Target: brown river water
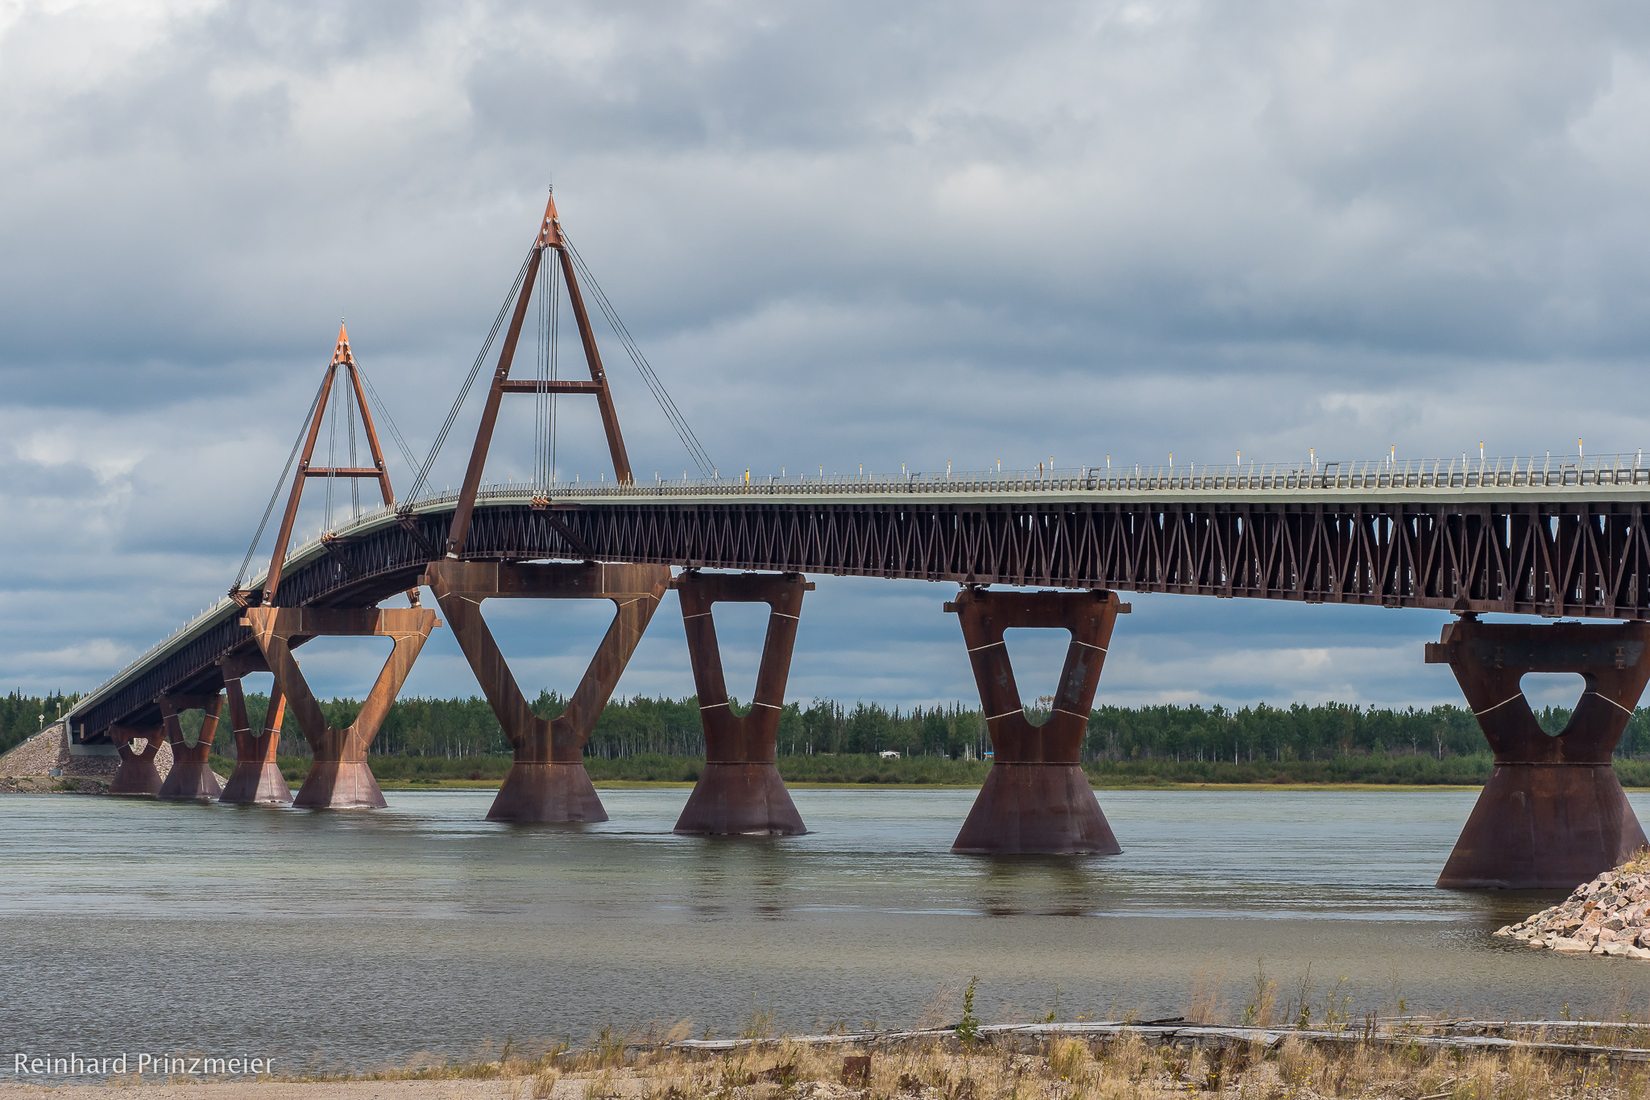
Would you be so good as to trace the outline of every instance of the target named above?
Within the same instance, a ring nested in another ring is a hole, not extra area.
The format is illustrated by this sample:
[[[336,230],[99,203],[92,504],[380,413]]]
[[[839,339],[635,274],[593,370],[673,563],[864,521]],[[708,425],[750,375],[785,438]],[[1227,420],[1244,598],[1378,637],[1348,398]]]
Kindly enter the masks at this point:
[[[948,853],[973,791],[798,790],[794,797],[812,834],[777,841],[687,839],[669,833],[685,789],[604,790],[611,822],[582,829],[514,829],[483,822],[491,792],[390,792],[388,811],[332,814],[55,796],[0,798],[0,1082],[9,1079],[13,1053],[160,1051],[275,1056],[278,1070],[378,1067],[424,1052],[467,1057],[510,1038],[521,1044],[692,1019],[694,1032],[735,1033],[762,1017],[787,1030],[955,1020],[964,982],[978,976],[977,1012],[985,1019],[1172,1016],[1212,993],[1237,1015],[1263,969],[1290,1001],[1304,984],[1316,1009],[1446,1011],[1514,1018],[1650,1014],[1650,963],[1536,952],[1492,937],[1493,930],[1554,901],[1555,895],[1444,892],[1432,884],[1476,795],[1472,792],[1100,791],[1101,802],[1125,850],[1121,856],[1083,860],[990,860]],[[1650,797],[1631,796],[1642,818],[1650,814]]]

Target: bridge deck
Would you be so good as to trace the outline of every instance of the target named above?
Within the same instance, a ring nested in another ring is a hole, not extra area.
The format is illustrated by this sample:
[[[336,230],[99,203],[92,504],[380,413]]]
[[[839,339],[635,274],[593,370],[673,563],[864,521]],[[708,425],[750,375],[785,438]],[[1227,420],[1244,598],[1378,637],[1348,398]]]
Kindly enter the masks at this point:
[[[1291,600],[1610,618],[1650,616],[1650,545],[1641,522],[1650,497],[1650,471],[1636,455],[1583,461],[1543,459],[1268,467],[1086,469],[1037,475],[912,475],[894,480],[807,478],[559,486],[545,498],[529,487],[497,486],[483,489],[465,557],[481,559],[591,558],[677,565]],[[279,604],[368,607],[409,586],[443,543],[455,498],[420,500],[403,520],[388,509],[369,514],[294,551],[286,560]],[[208,686],[219,658],[250,643],[236,604],[225,597],[79,702],[68,717],[79,739],[98,739],[111,723],[145,717],[160,693]]]

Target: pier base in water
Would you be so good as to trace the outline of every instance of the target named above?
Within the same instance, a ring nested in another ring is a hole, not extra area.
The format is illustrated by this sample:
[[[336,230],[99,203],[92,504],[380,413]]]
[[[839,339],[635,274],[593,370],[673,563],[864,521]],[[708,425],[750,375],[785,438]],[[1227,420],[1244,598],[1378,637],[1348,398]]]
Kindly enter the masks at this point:
[[[675,833],[686,835],[723,836],[789,836],[806,834],[807,829],[774,763],[713,763],[706,764],[674,828]]]
[[[1085,773],[1078,764],[1019,764],[995,761],[953,846],[955,852],[971,854],[1118,854],[1122,850],[1100,807]]]
[[[487,815],[487,820],[520,824],[596,823],[608,820],[608,816],[582,762],[524,761],[519,759],[514,762]]]
[[[1495,766],[1436,884],[1449,888],[1569,889],[1624,861],[1647,840],[1612,768],[1612,754],[1650,677],[1650,623],[1484,623],[1469,614],[1445,627],[1440,642],[1426,646],[1427,663],[1449,663],[1495,755]],[[1543,731],[1522,689],[1521,678],[1531,673],[1580,673],[1586,686],[1565,728],[1554,736]]]
[[[164,695],[159,703],[172,756],[172,766],[156,795],[157,799],[172,801],[212,801],[222,793],[217,775],[210,768],[209,759],[223,702],[221,692],[204,696]],[[181,727],[180,710],[201,709],[205,714],[196,742],[187,743]]]
[[[1080,766],[1082,743],[1116,617],[1130,609],[1111,592],[997,592],[969,586],[945,610],[958,614],[995,753],[992,768],[953,846],[953,851],[972,854],[1110,855],[1122,851]],[[1072,636],[1048,720],[1034,726],[1025,713],[1004,639],[1008,628],[1065,628]]]
[[[708,574],[689,570],[673,582],[680,599],[708,760],[675,826],[677,834],[713,836],[756,835],[787,836],[808,832],[777,769],[777,737],[803,597],[814,586],[799,574]],[[733,713],[712,611],[718,602],[768,603],[770,611],[751,707],[744,716]]]
[[[277,686],[271,693],[262,731],[256,735],[252,734],[239,668],[225,667],[225,681],[236,752],[236,764],[224,787],[219,801],[228,804],[261,805],[284,805],[293,801],[292,793],[278,766],[277,754],[286,701]]]
[[[109,793],[117,796],[154,798],[158,793],[163,783],[155,759],[163,740],[162,726],[158,723],[152,726],[134,727],[115,727],[110,731],[120,759],[111,782]],[[140,750],[133,750],[131,742],[141,739],[145,746]]]

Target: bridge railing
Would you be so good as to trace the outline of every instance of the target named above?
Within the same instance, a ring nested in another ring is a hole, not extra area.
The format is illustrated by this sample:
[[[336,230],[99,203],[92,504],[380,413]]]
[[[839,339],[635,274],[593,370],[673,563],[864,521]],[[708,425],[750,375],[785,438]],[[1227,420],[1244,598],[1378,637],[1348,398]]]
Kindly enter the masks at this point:
[[[774,474],[639,481],[626,485],[604,480],[560,482],[547,487],[508,483],[484,486],[480,499],[520,499],[530,497],[651,497],[826,494],[983,493],[1081,493],[1178,492],[1434,490],[1500,488],[1568,488],[1650,485],[1650,467],[1640,453],[1570,458],[1547,455],[1509,458],[1393,459],[1307,464],[1261,463],[1228,464],[1102,465],[1023,471],[903,471],[896,475],[873,473]],[[450,502],[455,497],[450,491],[418,501],[420,507]]]

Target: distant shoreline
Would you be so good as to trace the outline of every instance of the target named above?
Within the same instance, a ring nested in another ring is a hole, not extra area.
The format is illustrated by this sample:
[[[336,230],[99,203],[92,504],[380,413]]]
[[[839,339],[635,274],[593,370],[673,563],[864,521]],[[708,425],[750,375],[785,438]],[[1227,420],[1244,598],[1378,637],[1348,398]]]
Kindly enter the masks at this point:
[[[1167,782],[1163,783],[1092,783],[1095,791],[1382,791],[1405,792],[1445,791],[1476,791],[1480,785],[1456,784],[1400,784],[1332,782],[1318,783],[1216,783]],[[925,790],[978,790],[978,784],[896,782],[882,783],[802,781],[786,783],[790,790],[920,791]],[[430,782],[380,781],[380,788],[387,792],[407,792],[445,790],[497,790],[501,780],[444,779]],[[691,790],[695,784],[689,781],[600,779],[592,781],[596,788],[606,790],[647,789],[672,789]],[[1650,788],[1628,787],[1628,791],[1646,791]]]

